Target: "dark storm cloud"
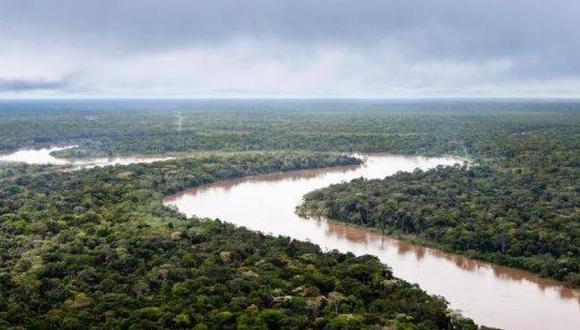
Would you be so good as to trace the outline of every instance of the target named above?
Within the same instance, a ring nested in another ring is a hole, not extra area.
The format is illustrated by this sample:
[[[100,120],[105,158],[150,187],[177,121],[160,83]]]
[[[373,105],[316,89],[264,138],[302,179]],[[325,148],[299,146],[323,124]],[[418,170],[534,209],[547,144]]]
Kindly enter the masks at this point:
[[[4,79],[0,78],[0,92],[23,92],[32,91],[55,90],[62,90],[68,87],[68,83],[65,79],[57,80],[49,80],[41,79],[37,80],[21,79]]]

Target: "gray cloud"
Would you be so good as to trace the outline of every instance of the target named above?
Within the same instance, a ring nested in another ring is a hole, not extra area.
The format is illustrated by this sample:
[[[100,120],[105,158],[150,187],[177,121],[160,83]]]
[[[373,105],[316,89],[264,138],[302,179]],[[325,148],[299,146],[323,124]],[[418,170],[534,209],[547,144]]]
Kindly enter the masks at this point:
[[[63,90],[68,87],[69,83],[66,79],[53,80],[39,79],[35,80],[31,79],[4,79],[0,78],[0,92],[20,92],[35,91],[58,90]]]
[[[580,19],[580,2],[569,0],[404,0],[254,0],[250,1],[222,0],[89,0],[85,1],[71,0],[0,0],[0,39],[6,47],[65,51],[70,56],[79,53],[93,64],[101,57],[144,57],[188,49],[232,49],[227,46],[243,39],[284,48],[287,53],[276,60],[289,61],[331,48],[375,61],[373,66],[349,68],[353,74],[372,75],[372,71],[356,73],[360,70],[386,70],[385,75],[392,72],[389,54],[397,53],[410,67],[438,67],[455,63],[462,67],[482,68],[487,63],[505,63],[501,71],[478,74],[487,83],[517,81],[528,83],[556,79],[578,79],[580,75]],[[256,54],[273,52],[272,48],[255,49]],[[244,86],[221,86],[225,89],[240,88]],[[436,84],[436,75],[428,84]],[[424,80],[412,84],[426,84]]]

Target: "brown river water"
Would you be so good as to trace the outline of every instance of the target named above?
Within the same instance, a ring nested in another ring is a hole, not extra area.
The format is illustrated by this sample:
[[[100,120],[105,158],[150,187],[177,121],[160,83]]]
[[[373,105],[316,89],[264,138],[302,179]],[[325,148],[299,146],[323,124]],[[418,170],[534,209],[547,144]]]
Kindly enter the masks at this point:
[[[332,221],[304,219],[295,214],[295,207],[299,205],[304,194],[318,188],[360,177],[371,178],[382,178],[400,171],[411,171],[417,168],[426,169],[441,165],[451,165],[461,160],[449,157],[430,158],[387,155],[368,155],[363,165],[279,173],[218,182],[188,190],[166,198],[166,204],[176,206],[184,215],[216,218],[254,230],[275,235],[283,235],[317,244],[326,250],[336,249],[343,252],[349,251],[358,255],[367,254],[375,255],[392,268],[395,276],[417,284],[430,293],[443,296],[449,301],[451,308],[458,309],[481,324],[508,329],[580,329],[580,291],[568,288],[558,283],[521,270],[496,265],[404,242],[376,232],[348,226]],[[74,159],[62,159],[51,156],[50,152],[71,147],[54,147],[37,149],[24,149],[8,154],[0,154],[0,162],[23,162],[31,164],[44,164],[67,165],[77,168],[150,162],[171,159],[171,157],[129,157]]]
[[[350,251],[357,255],[368,254],[375,255],[392,268],[395,276],[419,285],[429,293],[444,296],[449,302],[451,308],[457,309],[480,324],[507,329],[580,329],[580,291],[568,288],[555,281],[548,280],[524,271],[483,262],[401,241],[376,232],[347,226],[331,221],[304,219],[295,214],[295,207],[300,204],[303,195],[315,189],[360,177],[371,178],[382,178],[400,171],[411,171],[417,168],[426,169],[441,165],[449,165],[459,162],[454,158],[434,158],[385,155],[368,155],[363,165],[270,174],[220,182],[197,187],[169,197],[164,201],[186,215],[215,218],[254,230],[275,235],[283,235],[317,244],[326,250]]]

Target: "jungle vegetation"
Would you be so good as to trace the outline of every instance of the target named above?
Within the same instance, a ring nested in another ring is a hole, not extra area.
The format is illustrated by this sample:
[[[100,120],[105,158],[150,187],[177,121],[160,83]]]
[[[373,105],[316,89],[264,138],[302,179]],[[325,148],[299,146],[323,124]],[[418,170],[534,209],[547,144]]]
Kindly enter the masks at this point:
[[[167,328],[222,329],[282,329],[286,328],[355,329],[388,326],[409,329],[475,329],[473,322],[449,310],[444,298],[428,295],[418,287],[393,277],[391,271],[375,257],[332,252],[323,253],[318,246],[284,237],[272,237],[209,219],[187,219],[161,203],[164,196],[188,187],[220,180],[263,173],[359,163],[358,159],[337,154],[295,153],[250,153],[204,156],[146,164],[138,164],[63,172],[52,171],[0,181],[0,327],[36,329],[148,329]]]
[[[31,146],[79,145],[56,154],[61,157],[142,154],[182,154],[188,158],[153,163],[79,170],[17,164],[0,164],[0,327],[43,329],[48,328],[289,328],[352,329],[388,326],[404,329],[475,329],[473,322],[448,309],[443,298],[430,296],[415,286],[393,277],[389,269],[373,257],[320,251],[317,246],[280,237],[271,237],[208,219],[187,219],[162,205],[162,197],[186,188],[219,180],[269,172],[357,163],[355,159],[325,152],[388,152],[404,154],[455,155],[470,158],[470,165],[399,174],[384,180],[358,180],[310,193],[302,211],[413,237],[441,247],[491,261],[523,268],[577,285],[579,264],[579,183],[580,103],[573,101],[427,100],[418,102],[369,100],[347,101],[319,100],[257,101],[117,100],[39,101],[0,101],[0,153]],[[211,150],[216,154],[190,155]]]
[[[563,123],[561,127],[529,130],[516,134],[490,136],[479,143],[477,154],[487,157],[474,156],[474,164],[454,167],[440,167],[425,172],[420,170],[410,173],[402,173],[380,180],[357,179],[349,183],[338,184],[307,194],[299,212],[313,216],[324,217],[358,225],[376,228],[392,234],[401,234],[435,244],[439,247],[481,259],[528,270],[544,276],[564,281],[573,286],[580,285],[580,161],[580,127],[578,119],[572,123]]]
[[[451,154],[462,156],[484,155],[504,146],[503,137],[524,132],[577,126],[580,103],[547,101],[530,102],[504,101],[430,101],[416,102],[368,100],[337,101],[329,100],[221,100],[148,100],[144,101],[132,100],[111,101],[95,100],[63,101],[0,101],[0,150],[8,151],[28,146],[43,146],[59,144],[76,145],[80,147],[59,152],[59,156],[106,156],[110,155],[175,153],[207,150],[228,151],[263,150],[296,150],[370,152],[384,152],[431,155]]]

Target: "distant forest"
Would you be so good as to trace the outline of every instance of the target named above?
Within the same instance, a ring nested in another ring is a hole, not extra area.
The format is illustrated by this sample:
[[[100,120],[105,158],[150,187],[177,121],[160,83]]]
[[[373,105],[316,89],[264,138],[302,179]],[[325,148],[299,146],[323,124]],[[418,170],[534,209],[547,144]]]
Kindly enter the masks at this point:
[[[239,100],[229,101],[89,101],[0,101],[0,150],[8,151],[27,146],[43,146],[59,144],[74,144],[79,148],[59,152],[61,156],[94,156],[173,153],[206,150],[234,151],[249,150],[293,150],[375,152],[433,155],[449,154],[474,157],[497,157],[510,152],[505,137],[530,132],[560,133],[572,138],[577,129],[580,102],[459,101],[389,102],[377,100],[345,101],[318,100],[266,101]]]

